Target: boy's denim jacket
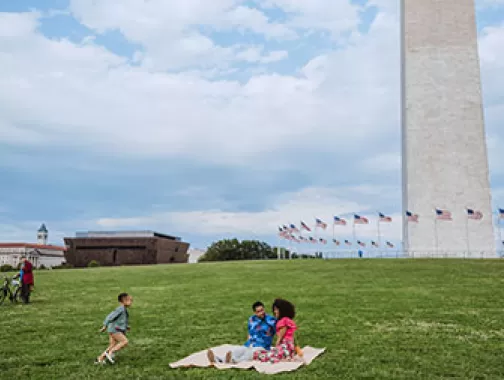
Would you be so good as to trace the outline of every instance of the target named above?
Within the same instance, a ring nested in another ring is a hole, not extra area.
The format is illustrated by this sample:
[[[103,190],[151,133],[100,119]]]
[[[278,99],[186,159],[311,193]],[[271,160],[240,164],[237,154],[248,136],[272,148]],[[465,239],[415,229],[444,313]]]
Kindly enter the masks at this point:
[[[128,325],[128,321],[129,315],[127,309],[124,305],[118,307],[105,318],[103,325],[107,327],[109,332],[117,331],[118,332],[126,332]]]

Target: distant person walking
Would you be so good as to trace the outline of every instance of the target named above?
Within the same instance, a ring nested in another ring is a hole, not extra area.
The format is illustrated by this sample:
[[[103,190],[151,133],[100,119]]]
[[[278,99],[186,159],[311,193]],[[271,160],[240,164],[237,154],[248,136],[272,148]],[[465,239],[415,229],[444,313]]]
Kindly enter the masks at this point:
[[[30,295],[34,285],[33,267],[30,261],[23,255],[21,258],[21,267],[19,276],[21,284],[21,297],[22,301],[26,304],[30,303]]]
[[[133,299],[128,293],[120,293],[118,297],[119,306],[104,319],[103,326],[100,330],[101,333],[107,331],[109,335],[109,345],[105,351],[96,359],[96,364],[105,364],[105,357],[110,363],[114,364],[114,354],[123,348],[128,344],[128,340],[126,337],[126,332],[130,330],[129,323],[129,317],[128,308],[132,305]]]

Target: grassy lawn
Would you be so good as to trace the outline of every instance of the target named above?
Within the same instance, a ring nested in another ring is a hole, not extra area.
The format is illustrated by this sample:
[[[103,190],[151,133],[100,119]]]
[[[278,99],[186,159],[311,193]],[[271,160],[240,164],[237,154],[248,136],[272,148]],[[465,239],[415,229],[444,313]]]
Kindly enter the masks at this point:
[[[168,364],[198,350],[225,343],[242,343],[246,337],[246,319],[250,313],[250,304],[259,299],[268,304],[276,297],[285,297],[298,306],[299,344],[327,348],[327,352],[309,366],[293,373],[274,376],[279,379],[434,379],[438,378],[489,379],[504,378],[504,261],[475,260],[320,260],[130,267],[51,271],[40,271],[35,274],[36,287],[32,305],[12,305],[7,302],[0,308],[0,379],[165,379],[169,378],[254,379],[266,377],[253,371],[202,369],[171,370]],[[134,297],[131,318],[130,346],[120,353],[115,366],[95,367],[92,362],[107,344],[106,335],[97,332],[104,317],[116,307],[116,296],[121,291],[130,292]]]

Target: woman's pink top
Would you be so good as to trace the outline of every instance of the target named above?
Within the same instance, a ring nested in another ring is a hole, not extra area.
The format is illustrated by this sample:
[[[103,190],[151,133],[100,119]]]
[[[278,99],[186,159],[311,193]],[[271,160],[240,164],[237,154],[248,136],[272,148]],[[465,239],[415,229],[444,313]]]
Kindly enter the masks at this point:
[[[280,330],[285,327],[287,328],[283,338],[283,340],[293,341],[294,339],[294,333],[297,329],[297,327],[295,323],[292,319],[285,317],[277,321],[276,328],[277,335]]]

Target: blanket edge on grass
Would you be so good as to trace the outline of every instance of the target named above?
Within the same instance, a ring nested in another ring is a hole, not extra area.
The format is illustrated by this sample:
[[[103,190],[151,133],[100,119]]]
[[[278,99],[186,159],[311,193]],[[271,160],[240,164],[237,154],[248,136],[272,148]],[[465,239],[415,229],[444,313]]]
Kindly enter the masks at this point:
[[[213,350],[217,356],[224,356],[226,352],[242,346],[225,344],[215,347],[210,347],[204,350],[196,352],[175,362],[169,364],[171,368],[210,368],[212,367],[220,370],[231,369],[254,369],[260,373],[269,374],[274,374],[282,372],[289,372],[294,371],[303,366],[308,366],[319,356],[325,352],[326,348],[316,348],[309,346],[303,347],[303,358],[296,357],[294,361],[282,361],[278,363],[264,363],[257,361],[250,361],[233,364],[219,363],[210,363],[207,358],[206,354],[209,349]]]

